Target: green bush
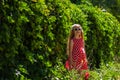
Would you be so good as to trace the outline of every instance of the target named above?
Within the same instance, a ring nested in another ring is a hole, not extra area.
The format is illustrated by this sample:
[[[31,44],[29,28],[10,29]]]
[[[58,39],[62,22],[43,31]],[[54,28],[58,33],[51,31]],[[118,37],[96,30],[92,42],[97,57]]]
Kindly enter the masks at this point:
[[[120,64],[115,62],[109,62],[105,65],[106,64],[101,64],[99,69],[95,68],[97,69],[91,70],[86,71],[89,72],[90,76],[89,75],[89,80],[119,80],[120,76]],[[68,80],[72,79],[73,80],[78,80],[76,79],[82,80],[83,78],[83,76],[80,76],[75,70],[67,71],[64,67],[62,63],[61,64],[62,61],[61,60],[51,69],[52,71],[51,75],[50,73],[51,79],[52,80],[58,80],[56,79],[61,80]]]
[[[120,29],[120,25],[116,18],[109,13],[107,12],[101,12],[103,11],[99,8],[91,6],[91,4],[87,3],[88,4],[83,3],[85,4],[80,5],[80,7],[82,10],[87,16],[88,25],[86,25],[90,28],[89,29],[86,34],[87,38],[86,41],[86,49],[87,53],[90,63],[92,63],[94,66],[99,68],[101,62],[107,63],[107,62],[115,60],[115,55],[120,56],[120,52],[119,48],[120,46],[117,44],[120,44],[119,41]]]
[[[58,78],[64,77],[64,73],[63,75],[57,73],[57,69],[52,69],[60,62],[62,62],[61,65],[65,65],[64,64],[67,57],[66,54],[66,45],[68,34],[69,34],[70,26],[75,23],[80,23],[84,29],[84,33],[86,45],[86,52],[88,56],[90,64],[89,65],[93,67],[94,66],[99,67],[101,63],[106,63],[109,61],[113,60],[115,56],[120,55],[119,46],[120,25],[116,18],[110,14],[106,12],[105,13],[101,11],[101,10],[97,8],[92,6],[92,4],[84,2],[79,5],[74,4],[67,0],[33,0],[29,1],[25,0],[14,0],[10,1],[6,0],[2,0],[0,3],[0,54],[1,52],[0,59],[0,79],[5,80],[3,79],[15,80],[13,79],[22,80],[48,80],[53,78],[53,80],[56,76],[60,76]],[[65,70],[63,66],[61,66],[61,72],[65,72],[66,76],[68,74]],[[64,78],[69,79],[69,75]],[[62,59],[62,61],[58,60]]]
[[[93,80],[119,80],[120,78],[120,64],[116,63],[111,62],[113,63],[111,63],[110,61],[109,63],[105,65],[101,65],[100,68],[101,69],[96,69],[92,71],[91,69],[90,74],[90,78],[88,79]]]

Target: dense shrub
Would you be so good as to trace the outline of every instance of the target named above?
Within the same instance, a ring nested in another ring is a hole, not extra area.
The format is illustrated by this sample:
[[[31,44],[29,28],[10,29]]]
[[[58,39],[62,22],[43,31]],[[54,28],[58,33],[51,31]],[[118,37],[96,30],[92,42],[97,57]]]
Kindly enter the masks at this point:
[[[90,77],[89,75],[89,80],[119,80],[120,78],[120,64],[115,62],[108,62],[106,65],[102,64],[101,64],[99,69],[97,68],[93,70],[87,70],[88,73],[89,71]],[[51,80],[71,80],[69,79],[76,80],[83,80],[84,76],[80,76],[75,70],[67,71],[65,69],[62,63],[61,62],[60,60],[58,63],[59,64],[57,64],[51,69],[52,73],[53,74],[49,74],[51,75]]]
[[[115,17],[110,14],[106,12],[105,13],[103,12],[99,9],[94,7],[89,3],[81,3],[81,5],[77,5],[72,3],[68,0],[34,0],[30,1],[22,0],[14,0],[10,1],[6,0],[2,0],[0,3],[0,57],[0,79],[7,79],[12,80],[17,79],[24,80],[47,80],[51,79],[60,74],[55,73],[57,72],[56,65],[62,62],[63,65],[67,57],[66,54],[66,44],[68,35],[70,28],[71,25],[75,23],[80,23],[82,26],[84,30],[85,39],[86,43],[86,51],[88,55],[89,59],[89,62],[93,64],[91,65],[94,66],[99,67],[100,64],[106,62],[113,59],[115,55],[116,55],[120,54],[119,47],[119,35],[120,30],[119,28],[120,26],[118,22],[115,18]],[[67,74],[67,73],[63,66],[61,67],[60,69]],[[63,78],[64,74],[59,76]],[[67,80],[70,77],[66,77]],[[59,60],[62,59],[61,61]]]
[[[99,67],[101,62],[108,63],[106,62],[111,61],[115,60],[115,55],[120,56],[120,52],[119,47],[120,49],[119,43],[120,45],[119,41],[120,29],[120,25],[119,23],[114,16],[113,16],[107,12],[102,12],[101,9],[91,6],[91,4],[87,3],[88,4],[80,5],[80,7],[85,14],[87,14],[87,18],[88,24],[89,29],[86,34],[87,37],[86,42],[86,49],[90,63],[91,63],[97,67]]]
[[[119,80],[120,78],[120,64],[113,62],[112,63],[110,62],[105,65],[103,63],[100,67],[100,69],[96,69],[92,71],[90,71],[91,76],[90,77],[89,79],[92,80],[101,80],[99,79],[106,80]]]

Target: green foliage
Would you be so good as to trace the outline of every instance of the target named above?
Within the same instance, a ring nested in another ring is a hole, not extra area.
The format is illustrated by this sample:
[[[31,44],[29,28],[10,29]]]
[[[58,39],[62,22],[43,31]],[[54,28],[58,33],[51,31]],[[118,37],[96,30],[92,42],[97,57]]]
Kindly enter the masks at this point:
[[[119,80],[120,76],[120,64],[115,62],[108,62],[106,65],[102,64],[101,65],[99,69],[97,69],[86,71],[89,72],[90,76],[89,75],[89,80]],[[69,79],[75,80],[79,80],[77,79],[82,80],[83,80],[83,76],[79,75],[75,70],[68,71],[66,70],[60,60],[51,70],[53,72],[48,76],[51,76],[51,80],[58,80],[56,79],[61,80],[71,80]]]
[[[93,80],[119,80],[120,76],[120,64],[116,63],[109,63],[105,65],[101,65],[100,69],[95,69],[97,70],[90,71],[90,78],[88,79]]]
[[[102,12],[102,10],[98,8],[93,8],[95,7],[89,6],[92,4],[89,4],[85,5],[80,5],[80,8],[84,10],[82,11],[89,16],[87,18],[89,29],[87,32],[86,37],[87,35],[86,46],[86,50],[88,54],[88,56],[90,63],[95,63],[95,66],[98,67],[99,67],[99,65],[102,61],[106,63],[109,61],[111,61],[115,60],[114,57],[115,55],[113,54],[117,54],[119,57],[119,49],[118,49],[120,46],[118,45],[119,43],[118,39],[120,34],[119,31],[120,33],[120,25],[118,21],[117,21],[115,17],[110,14],[106,12]]]
[[[104,9],[109,12],[113,14],[118,20],[119,22],[120,20],[120,8],[119,10],[120,6],[120,0],[90,0],[94,6],[97,6]]]
[[[75,80],[79,80],[77,79],[82,80],[83,78],[83,76],[81,75],[75,70],[74,69],[69,71],[65,69],[63,63],[61,61],[63,60],[59,60],[59,61],[51,70],[52,73],[48,76],[51,76],[51,80],[58,80],[56,79],[61,80],[71,80],[69,79]]]
[[[0,3],[0,62],[0,79],[5,80],[9,79],[10,80],[48,80],[52,79],[54,80],[57,78],[56,77],[60,79],[70,79],[70,76],[73,75],[64,69],[64,63],[67,57],[66,54],[66,45],[68,34],[69,34],[70,26],[75,23],[80,23],[82,26],[84,30],[84,34],[86,43],[86,52],[88,56],[90,64],[89,65],[93,67],[94,66],[99,67],[101,63],[106,63],[111,60],[111,61],[114,59],[115,55],[118,56],[120,55],[119,45],[117,44],[120,44],[119,40],[120,38],[120,25],[116,18],[110,14],[106,12],[105,13],[101,11],[101,9],[92,6],[92,4],[85,1],[82,2],[81,5],[77,5],[73,3],[72,3],[68,0],[33,0],[29,1],[23,0],[17,1],[19,0],[14,0],[10,1],[6,0],[2,0]],[[79,76],[77,75],[76,75],[75,79]],[[75,72],[73,71],[73,73],[77,73]]]

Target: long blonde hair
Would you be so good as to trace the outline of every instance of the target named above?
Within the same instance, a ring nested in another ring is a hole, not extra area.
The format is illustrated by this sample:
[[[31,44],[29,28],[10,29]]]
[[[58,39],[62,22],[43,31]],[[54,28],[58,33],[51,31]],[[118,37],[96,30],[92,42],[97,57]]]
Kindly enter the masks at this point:
[[[72,29],[77,26],[78,27],[80,27],[81,31],[81,38],[84,40],[83,30],[80,24],[75,24],[73,25],[72,26],[72,27],[70,31],[70,32],[67,43],[67,55],[69,55],[70,49],[71,40],[74,38],[75,34],[74,30]]]

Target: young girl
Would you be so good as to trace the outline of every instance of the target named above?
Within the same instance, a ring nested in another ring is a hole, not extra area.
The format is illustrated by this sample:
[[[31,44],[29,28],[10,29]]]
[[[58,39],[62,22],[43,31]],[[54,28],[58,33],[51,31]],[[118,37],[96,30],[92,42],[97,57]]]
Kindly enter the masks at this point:
[[[88,68],[87,64],[87,60],[86,56],[84,43],[83,32],[82,27],[78,24],[74,24],[72,27],[69,38],[68,37],[67,50],[67,54],[69,58],[68,59],[66,62],[66,63],[65,67],[69,70],[74,69],[76,70],[81,74],[83,70],[87,70]],[[85,73],[85,80],[87,80],[89,75],[88,73]]]

